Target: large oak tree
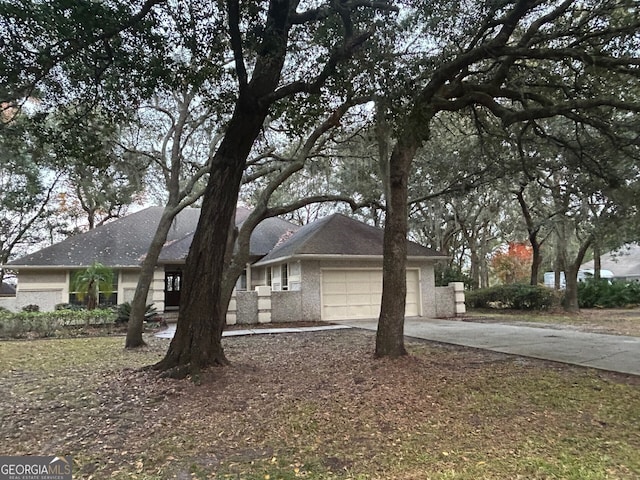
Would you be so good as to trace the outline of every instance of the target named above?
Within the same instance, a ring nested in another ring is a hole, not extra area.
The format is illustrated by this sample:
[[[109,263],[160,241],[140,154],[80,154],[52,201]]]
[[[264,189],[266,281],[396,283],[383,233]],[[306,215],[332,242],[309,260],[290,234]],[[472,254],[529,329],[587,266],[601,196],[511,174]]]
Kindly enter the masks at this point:
[[[626,111],[635,116],[640,110],[636,95],[640,70],[640,38],[638,34],[640,19],[635,2],[624,1],[566,1],[515,0],[499,2],[440,2],[437,7],[429,2],[415,16],[415,28],[425,35],[425,51],[420,55],[410,82],[412,95],[404,96],[403,111],[396,111],[396,141],[390,156],[390,189],[385,230],[383,295],[376,342],[376,355],[381,356],[399,356],[406,353],[403,340],[407,219],[408,183],[412,162],[418,150],[429,138],[429,127],[438,112],[483,110],[500,119],[505,128],[543,118],[562,116],[605,130],[609,129],[616,112]]]
[[[165,358],[153,367],[179,376],[198,373],[202,368],[227,362],[221,343],[226,314],[226,304],[223,294],[223,278],[228,259],[228,233],[233,227],[235,208],[246,161],[267,117],[279,101],[295,101],[295,96],[318,95],[325,83],[372,35],[377,22],[368,2],[322,2],[319,7],[298,12],[299,2],[271,0],[267,5],[241,6],[238,1],[229,0],[222,14],[226,16],[237,81],[237,93],[234,110],[221,143],[212,160],[210,178],[204,195],[200,218],[186,263],[181,309],[176,332]],[[312,52],[319,62],[310,64],[307,56]],[[247,24],[253,25],[251,31],[242,31]],[[381,2],[379,7],[388,8],[387,3]]]

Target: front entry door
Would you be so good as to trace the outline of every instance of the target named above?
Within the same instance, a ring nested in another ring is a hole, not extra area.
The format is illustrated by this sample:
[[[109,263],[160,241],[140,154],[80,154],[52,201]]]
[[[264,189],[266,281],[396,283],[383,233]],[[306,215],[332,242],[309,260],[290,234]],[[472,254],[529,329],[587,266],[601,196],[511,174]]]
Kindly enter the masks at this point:
[[[167,271],[165,274],[165,309],[177,309],[180,304],[181,281],[182,273],[181,271]]]

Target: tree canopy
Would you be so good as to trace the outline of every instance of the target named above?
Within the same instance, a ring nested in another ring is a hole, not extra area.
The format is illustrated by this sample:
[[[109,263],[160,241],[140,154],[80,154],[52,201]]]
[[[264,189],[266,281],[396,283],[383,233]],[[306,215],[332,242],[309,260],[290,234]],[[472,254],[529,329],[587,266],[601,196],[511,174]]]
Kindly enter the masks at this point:
[[[640,96],[640,16],[633,0],[398,1],[317,1],[222,2],[198,1],[75,2],[73,6],[14,0],[0,3],[0,95],[5,115],[34,98],[45,113],[64,105],[79,105],[78,121],[93,111],[108,112],[110,121],[124,121],[146,101],[184,93],[187,86],[198,92],[196,105],[220,123],[220,140],[209,153],[210,172],[202,199],[202,216],[187,260],[183,303],[176,336],[165,359],[156,368],[186,374],[217,363],[227,363],[220,341],[224,320],[223,274],[229,265],[234,211],[243,180],[276,163],[261,185],[272,191],[271,181],[298,161],[294,138],[304,138],[325,118],[341,125],[345,143],[320,152],[338,163],[310,161],[288,176],[302,197],[329,186],[333,195],[369,204],[365,216],[385,227],[384,286],[376,349],[378,356],[404,355],[403,336],[406,245],[410,224],[418,236],[436,236],[438,246],[458,246],[470,252],[473,283],[485,284],[488,258],[500,241],[532,242],[532,281],[541,262],[540,245],[553,233],[563,268],[573,271],[591,244],[607,242],[603,233],[620,219],[632,219],[636,206],[629,199],[637,197]],[[364,105],[356,115],[331,116],[348,103]],[[447,225],[442,228],[419,220],[441,214]],[[570,232],[578,251],[568,253]],[[520,237],[505,239],[509,229]],[[520,209],[505,208],[509,200]],[[544,202],[534,200],[543,191]]]

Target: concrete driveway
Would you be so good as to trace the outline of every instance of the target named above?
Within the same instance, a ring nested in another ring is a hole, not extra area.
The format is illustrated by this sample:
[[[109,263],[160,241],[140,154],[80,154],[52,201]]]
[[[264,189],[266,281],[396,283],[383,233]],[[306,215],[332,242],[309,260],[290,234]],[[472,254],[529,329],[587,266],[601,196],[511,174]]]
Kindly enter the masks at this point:
[[[411,318],[405,321],[405,336],[517,355],[542,359],[640,376],[640,338],[614,335],[581,332],[567,329],[555,329],[488,323],[480,323],[434,319]],[[377,319],[370,320],[355,320],[334,322],[357,328],[376,330]]]

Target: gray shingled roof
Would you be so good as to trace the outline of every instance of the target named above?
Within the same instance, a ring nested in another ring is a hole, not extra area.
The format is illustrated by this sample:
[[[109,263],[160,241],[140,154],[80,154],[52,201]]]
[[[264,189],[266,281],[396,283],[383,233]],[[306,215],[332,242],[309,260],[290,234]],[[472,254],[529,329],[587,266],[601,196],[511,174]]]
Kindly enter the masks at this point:
[[[161,218],[163,207],[150,207],[71,238],[6,264],[14,268],[27,267],[85,267],[96,261],[111,267],[137,267],[148,250],[154,232]],[[174,221],[159,261],[161,263],[183,263],[186,258],[200,214],[200,209],[188,208],[180,212]],[[257,259],[269,252],[286,231],[294,231],[299,227],[279,218],[269,218],[260,223],[255,229],[251,238],[251,255]],[[236,224],[239,225],[245,221],[251,210],[238,206],[236,213]]]
[[[333,214],[303,227],[281,243],[257,263],[258,265],[272,262],[282,259],[302,255],[333,255],[356,256],[383,256],[383,230],[366,224],[341,214]],[[447,256],[432,249],[420,245],[414,242],[408,241],[408,257],[445,258]]]
[[[601,256],[601,268],[613,272],[614,276],[623,278],[628,277],[640,277],[640,245],[636,244],[628,244],[617,250],[609,252]],[[583,264],[580,269],[594,269],[594,261],[592,260]]]
[[[76,236],[6,264],[17,269],[21,267],[85,267],[97,261],[111,267],[137,267],[148,250],[153,233],[162,215],[163,207],[150,207]],[[383,231],[340,214],[333,214],[301,228],[277,217],[266,219],[257,226],[251,238],[250,253],[254,259],[262,257],[261,263],[298,255],[335,255],[382,256]],[[159,263],[181,263],[186,259],[201,210],[194,208],[186,208],[176,217],[160,256]],[[436,258],[445,256],[433,250],[408,241],[408,256]],[[236,224],[240,225],[249,214],[249,210],[239,207],[236,213]]]
[[[111,267],[122,267],[139,266],[142,257],[147,251],[162,214],[164,207],[150,207],[131,214],[82,234],[70,237],[58,243],[8,263],[7,266],[18,268],[23,266],[30,267],[52,266],[85,267],[96,261]],[[169,232],[167,240],[169,242],[182,238],[195,230],[200,213],[200,209],[186,208],[177,215]]]
[[[259,258],[267,254],[287,232],[293,232],[299,229],[300,227],[282,219],[275,217],[264,219],[256,228],[255,228],[250,239],[250,254],[254,259]],[[168,242],[163,249],[159,258],[159,263],[181,263],[185,261],[193,238],[193,232],[174,242]],[[239,208],[236,218],[236,225],[241,225],[246,218],[249,212],[245,210],[241,212]]]

